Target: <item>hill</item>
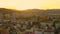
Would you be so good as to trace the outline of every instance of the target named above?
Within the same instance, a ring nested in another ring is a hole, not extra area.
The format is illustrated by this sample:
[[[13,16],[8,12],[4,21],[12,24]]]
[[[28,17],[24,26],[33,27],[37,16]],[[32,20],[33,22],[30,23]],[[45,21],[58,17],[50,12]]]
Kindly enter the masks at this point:
[[[53,15],[57,14],[55,15],[60,15],[60,9],[50,9],[46,10],[34,9],[22,10],[22,11],[9,9],[1,8],[0,9],[0,13],[15,13],[20,15],[21,16],[25,16],[26,17],[36,15],[50,15],[55,14]]]

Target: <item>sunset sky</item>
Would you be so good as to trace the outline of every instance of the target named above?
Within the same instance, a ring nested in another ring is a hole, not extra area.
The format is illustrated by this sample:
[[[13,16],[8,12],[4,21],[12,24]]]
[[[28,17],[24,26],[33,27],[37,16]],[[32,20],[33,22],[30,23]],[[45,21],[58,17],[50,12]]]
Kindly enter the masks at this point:
[[[60,9],[60,0],[0,0],[0,8],[4,8],[13,9],[21,10],[32,9]]]

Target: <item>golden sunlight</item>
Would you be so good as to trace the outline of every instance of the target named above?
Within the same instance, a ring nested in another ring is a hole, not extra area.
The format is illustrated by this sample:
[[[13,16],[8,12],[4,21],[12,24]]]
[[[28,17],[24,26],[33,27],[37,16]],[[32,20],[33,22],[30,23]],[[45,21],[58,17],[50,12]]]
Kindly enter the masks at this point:
[[[20,10],[31,9],[35,9],[33,8],[40,9],[60,9],[60,0],[0,0],[0,8],[4,8],[15,9]]]

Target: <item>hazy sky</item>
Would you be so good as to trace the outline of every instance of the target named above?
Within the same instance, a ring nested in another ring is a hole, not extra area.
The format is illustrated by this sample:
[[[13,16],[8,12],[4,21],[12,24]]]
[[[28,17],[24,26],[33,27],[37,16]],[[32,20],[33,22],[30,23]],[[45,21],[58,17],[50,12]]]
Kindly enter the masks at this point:
[[[5,8],[16,9],[20,10],[31,9],[35,8],[40,9],[60,9],[60,0],[0,0],[0,8]]]

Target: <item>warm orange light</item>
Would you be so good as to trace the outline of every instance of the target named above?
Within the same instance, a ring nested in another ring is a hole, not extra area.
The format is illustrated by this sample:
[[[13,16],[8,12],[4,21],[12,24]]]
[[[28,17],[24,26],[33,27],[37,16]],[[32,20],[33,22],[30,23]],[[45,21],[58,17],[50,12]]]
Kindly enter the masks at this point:
[[[19,10],[32,9],[34,8],[39,9],[55,9],[53,8],[58,9],[60,9],[60,0],[0,0],[0,8],[4,8],[15,9]]]

